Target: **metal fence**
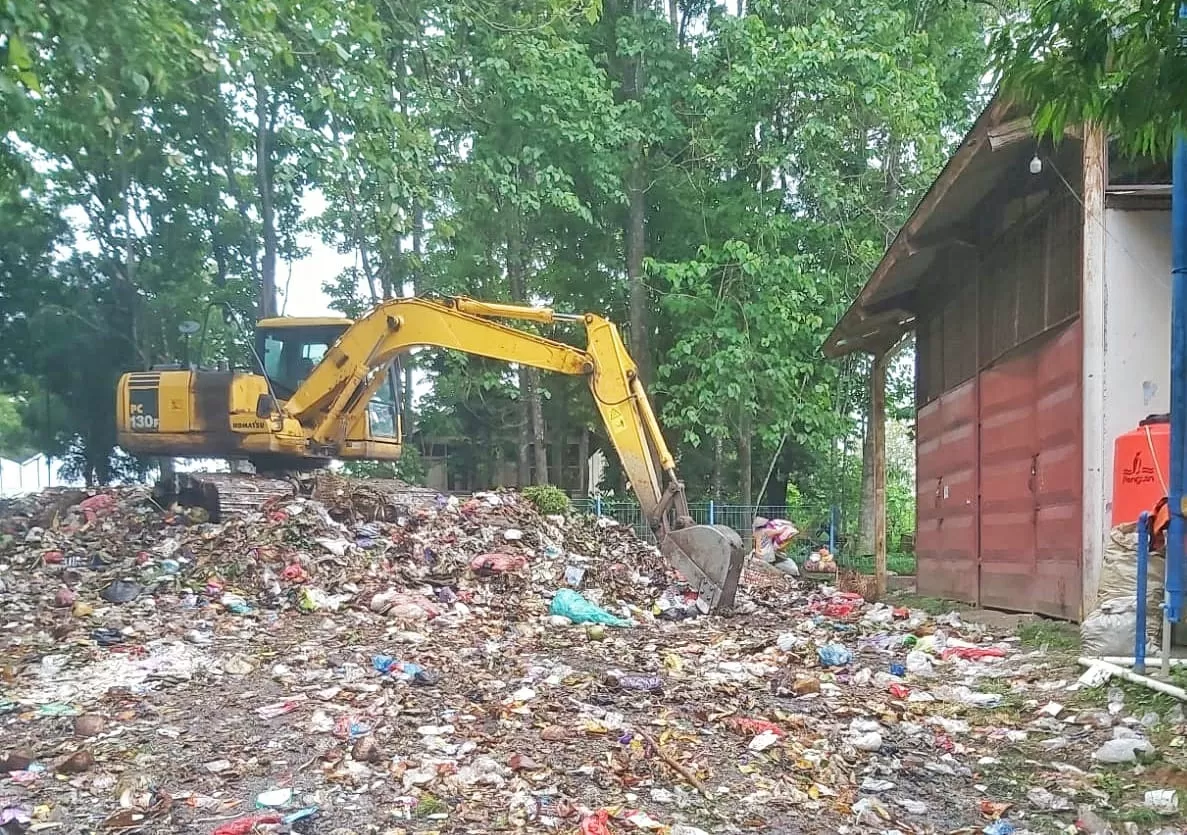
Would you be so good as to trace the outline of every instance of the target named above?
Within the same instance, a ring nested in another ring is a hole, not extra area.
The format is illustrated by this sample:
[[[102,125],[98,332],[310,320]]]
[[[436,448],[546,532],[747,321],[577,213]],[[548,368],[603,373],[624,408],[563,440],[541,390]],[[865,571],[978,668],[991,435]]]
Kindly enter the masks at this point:
[[[836,552],[838,544],[837,509],[828,507],[724,504],[709,501],[689,504],[690,513],[698,524],[720,524],[733,528],[748,539],[755,519],[761,517],[768,519],[779,518],[792,520],[802,533],[797,540],[804,551],[825,546]],[[584,497],[571,500],[575,511],[616,519],[620,524],[631,526],[639,537],[652,539],[650,528],[637,502],[631,500]]]

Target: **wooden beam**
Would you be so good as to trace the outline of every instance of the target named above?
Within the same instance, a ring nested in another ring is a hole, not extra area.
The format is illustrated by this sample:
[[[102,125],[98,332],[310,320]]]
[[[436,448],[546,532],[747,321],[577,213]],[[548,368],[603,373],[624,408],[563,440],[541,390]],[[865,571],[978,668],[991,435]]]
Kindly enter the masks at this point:
[[[1104,276],[1106,259],[1105,190],[1108,179],[1107,138],[1103,128],[1086,124],[1082,149],[1082,236],[1080,252],[1082,360],[1081,376],[1082,396],[1082,491],[1081,550],[1082,581],[1080,614],[1090,611],[1096,600],[1106,538],[1109,529],[1106,519],[1107,476],[1104,471],[1104,448],[1114,442],[1107,434],[1103,419],[1105,403],[1104,371],[1106,348],[1104,339],[1106,299]]]
[[[884,346],[874,355],[871,379],[871,423],[873,460],[874,500],[874,558],[875,580],[878,597],[883,597],[887,590],[886,476],[886,446],[885,442],[886,420],[886,381],[887,351]]]
[[[990,128],[987,132],[990,147],[994,152],[1028,139],[1034,141],[1035,137],[1031,119],[1028,115]]]

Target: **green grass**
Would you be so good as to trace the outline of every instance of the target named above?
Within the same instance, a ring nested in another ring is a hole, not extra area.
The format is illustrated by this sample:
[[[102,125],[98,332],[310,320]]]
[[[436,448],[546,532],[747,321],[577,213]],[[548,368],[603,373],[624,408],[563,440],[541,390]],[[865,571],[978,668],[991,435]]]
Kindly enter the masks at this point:
[[[1146,826],[1152,826],[1162,822],[1166,819],[1154,810],[1144,807],[1133,807],[1123,812],[1120,816],[1120,820],[1124,822],[1130,822]]]
[[[419,798],[413,813],[416,818],[424,818],[436,814],[444,814],[450,811],[449,805],[441,799],[427,793],[422,793]]]
[[[887,558],[887,568],[891,573],[902,576],[912,576],[916,574],[917,563],[915,553],[888,553]],[[874,559],[872,555],[849,557],[842,556],[838,558],[839,565],[866,574],[872,574],[874,570]]]
[[[954,610],[959,611],[968,611],[971,607],[964,603],[938,598],[906,593],[892,595],[892,602],[898,606],[921,610],[933,616],[941,615]]]
[[[1042,619],[1020,624],[1015,632],[1023,647],[1034,649],[1043,649],[1071,653],[1077,651],[1080,645],[1080,637],[1078,629],[1075,625],[1060,621]]]

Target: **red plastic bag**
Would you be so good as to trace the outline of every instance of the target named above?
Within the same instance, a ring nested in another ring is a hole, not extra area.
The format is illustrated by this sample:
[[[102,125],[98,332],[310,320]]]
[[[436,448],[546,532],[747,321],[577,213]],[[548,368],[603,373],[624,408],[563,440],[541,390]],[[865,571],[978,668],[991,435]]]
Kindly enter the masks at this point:
[[[501,553],[490,553],[476,556],[470,561],[470,568],[477,573],[501,574],[520,570],[528,564],[525,556]]]
[[[286,565],[282,573],[282,577],[287,581],[298,583],[304,583],[308,582],[310,578],[304,568],[298,563],[294,562]]]
[[[910,689],[904,685],[895,683],[890,684],[888,689],[891,695],[899,699],[903,699],[908,697],[910,693]]]
[[[609,827],[609,814],[607,810],[600,809],[585,817],[581,822],[580,827],[580,835],[611,835],[611,831]]]
[[[849,601],[838,601],[829,603],[823,608],[823,613],[826,617],[837,618],[842,618],[851,615],[858,607],[857,603]]]
[[[220,825],[210,835],[249,835],[256,826],[263,824],[279,824],[284,820],[279,814],[267,814],[244,817]]]
[[[765,732],[769,732],[779,736],[783,736],[785,732],[776,724],[766,720],[744,717],[739,717],[732,720],[732,724],[740,732],[757,735]]]
[[[953,647],[942,650],[941,657],[944,661],[952,657],[956,657],[966,660],[979,660],[985,658],[1001,658],[1006,656],[1005,652],[1002,648],[996,647],[989,647],[985,648],[975,647]]]
[[[95,521],[98,517],[103,515],[113,509],[116,503],[115,496],[108,494],[100,494],[90,497],[79,503],[78,507],[83,513],[88,523]]]

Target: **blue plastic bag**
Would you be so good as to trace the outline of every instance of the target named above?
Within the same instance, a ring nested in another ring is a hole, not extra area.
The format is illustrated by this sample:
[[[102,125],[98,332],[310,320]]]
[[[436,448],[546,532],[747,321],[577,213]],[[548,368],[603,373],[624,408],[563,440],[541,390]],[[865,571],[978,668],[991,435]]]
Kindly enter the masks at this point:
[[[986,835],[1011,835],[1016,831],[1016,827],[1009,821],[1003,819],[999,819],[987,825],[981,830]]]
[[[844,666],[848,664],[852,661],[852,654],[845,646],[838,644],[827,644],[818,648],[817,653],[821,664],[825,666]]]
[[[628,627],[632,625],[630,622],[617,617],[587,600],[579,593],[571,589],[560,589],[555,594],[552,600],[549,611],[550,615],[559,615],[567,618],[576,624],[595,623],[618,627]]]
[[[437,683],[438,676],[419,665],[412,662],[400,661],[391,656],[383,655],[375,655],[372,659],[373,668],[382,675],[387,675],[405,681],[422,685],[432,685]]]

